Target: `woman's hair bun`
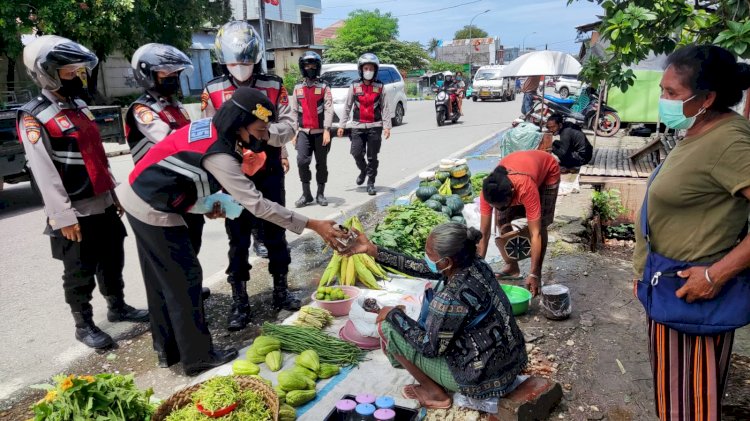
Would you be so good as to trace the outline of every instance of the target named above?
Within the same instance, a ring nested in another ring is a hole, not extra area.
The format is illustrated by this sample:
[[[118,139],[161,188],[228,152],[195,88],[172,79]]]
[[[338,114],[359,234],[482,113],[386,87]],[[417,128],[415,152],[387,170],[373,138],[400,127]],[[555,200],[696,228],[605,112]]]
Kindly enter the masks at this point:
[[[481,232],[480,231],[473,227],[468,227],[467,230],[467,239],[470,243],[475,244],[476,244],[481,240],[483,236]]]
[[[737,62],[737,69],[736,84],[740,89],[745,90],[750,89],[750,67],[747,63],[741,62]]]

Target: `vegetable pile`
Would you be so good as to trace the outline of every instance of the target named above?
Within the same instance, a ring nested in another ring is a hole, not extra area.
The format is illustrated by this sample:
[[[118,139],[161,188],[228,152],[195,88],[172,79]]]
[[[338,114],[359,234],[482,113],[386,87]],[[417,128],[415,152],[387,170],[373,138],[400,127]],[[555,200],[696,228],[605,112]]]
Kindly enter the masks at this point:
[[[67,376],[61,375],[54,377],[55,385],[44,384],[32,386],[32,388],[46,390],[47,395],[33,406],[34,416],[34,421],[98,420],[103,419],[117,421],[149,421],[156,407],[149,402],[153,393],[151,389],[144,391],[136,388],[132,375],[104,374],[98,374],[93,376]]]
[[[471,176],[471,184],[476,197],[482,190],[484,179],[490,174],[487,172],[480,172]]]
[[[354,345],[329,335],[316,329],[290,325],[278,325],[265,322],[263,326],[263,336],[278,340],[283,351],[299,354],[307,350],[314,350],[319,356],[320,362],[345,366],[358,364],[364,357],[365,353]]]
[[[324,287],[330,285],[338,278],[339,284],[347,286],[354,286],[357,281],[361,283],[366,287],[372,289],[382,289],[377,283],[377,279],[387,279],[386,271],[370,256],[365,254],[359,254],[348,257],[342,256],[334,250],[334,255],[325,270],[319,282],[319,286]],[[343,226],[348,229],[354,228],[360,232],[364,232],[363,226],[357,217],[354,216],[346,221]]]
[[[345,300],[349,298],[344,292],[341,288],[333,287],[319,287],[317,290],[315,299],[323,301],[334,301]]]
[[[251,390],[242,391],[233,378],[225,376],[219,376],[206,381],[192,396],[193,403],[171,413],[165,420],[170,421],[197,421],[218,419],[223,421],[272,420],[273,416],[262,397],[257,393]],[[206,415],[204,412],[210,413],[217,412],[236,404],[236,408],[224,416],[219,417]],[[204,413],[198,409],[198,404],[202,408]]]
[[[334,318],[330,312],[321,308],[310,306],[303,306],[298,313],[297,318],[294,322],[294,325],[313,328],[320,330],[331,324]]]
[[[441,212],[435,212],[424,204],[416,202],[405,206],[399,205],[391,206],[386,209],[386,215],[383,221],[378,225],[370,238],[372,242],[378,245],[404,254],[419,259],[423,257],[425,244],[429,234],[435,226],[448,221],[447,217]]]
[[[465,159],[457,160],[446,159],[441,161],[440,169],[435,172],[427,172],[420,174],[420,185],[415,194],[418,200],[434,211],[443,213],[452,221],[466,224],[462,212],[464,203],[470,203],[474,198],[475,189],[470,171]]]

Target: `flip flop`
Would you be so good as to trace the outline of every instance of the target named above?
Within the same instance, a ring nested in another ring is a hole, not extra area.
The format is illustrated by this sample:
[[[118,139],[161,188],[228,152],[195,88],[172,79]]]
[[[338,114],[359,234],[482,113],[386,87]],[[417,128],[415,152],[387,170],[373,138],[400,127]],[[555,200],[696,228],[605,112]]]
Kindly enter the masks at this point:
[[[411,385],[413,386],[412,390],[420,404],[420,406],[429,409],[450,409],[452,406],[452,400],[450,397],[444,401],[434,401],[426,399],[421,396],[419,392],[421,386],[417,385]]]
[[[494,274],[497,280],[521,280],[525,279],[524,277],[520,276],[520,273],[518,276],[509,274],[509,273],[502,271],[498,271],[500,272],[495,272]]]
[[[406,399],[415,400],[419,400],[415,391],[415,386],[416,388],[417,384],[408,384],[410,385],[405,385],[402,389],[402,396]]]

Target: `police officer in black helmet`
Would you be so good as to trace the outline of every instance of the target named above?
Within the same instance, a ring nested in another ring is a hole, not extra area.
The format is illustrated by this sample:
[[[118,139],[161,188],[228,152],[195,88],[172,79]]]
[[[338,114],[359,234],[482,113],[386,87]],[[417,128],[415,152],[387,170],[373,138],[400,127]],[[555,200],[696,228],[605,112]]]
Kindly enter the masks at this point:
[[[299,58],[299,68],[304,78],[303,82],[295,86],[291,103],[292,109],[297,121],[298,131],[295,145],[298,153],[297,162],[303,189],[302,196],[294,203],[297,208],[303,207],[316,202],[321,206],[327,206],[328,202],[324,194],[325,188],[328,178],[327,156],[330,150],[331,135],[330,130],[334,114],[332,97],[330,87],[319,80],[322,64],[321,56],[312,51],[307,51]],[[314,155],[316,163],[316,172],[317,192],[314,199],[310,187],[312,176],[310,165]]]

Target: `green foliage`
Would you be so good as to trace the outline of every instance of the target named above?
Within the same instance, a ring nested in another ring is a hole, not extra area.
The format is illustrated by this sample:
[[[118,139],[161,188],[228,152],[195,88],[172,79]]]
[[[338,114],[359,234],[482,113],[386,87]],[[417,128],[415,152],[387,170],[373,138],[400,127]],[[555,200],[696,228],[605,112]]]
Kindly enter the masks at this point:
[[[488,33],[484,30],[480,28],[475,25],[466,25],[461,29],[457,31],[454,35],[454,39],[463,39],[480,38],[484,38],[488,37]]]
[[[461,64],[452,63],[441,61],[434,60],[430,62],[429,69],[430,71],[435,73],[447,71],[450,71],[454,73],[464,70],[464,66]]]
[[[725,0],[706,2],[687,2],[683,0],[594,0],[604,8],[605,14],[599,29],[603,39],[607,40],[610,44],[604,57],[591,60],[584,65],[581,76],[595,87],[604,79],[611,86],[616,86],[625,92],[634,82],[635,76],[628,67],[646,58],[651,51],[657,54],[668,54],[683,45],[709,43],[721,46],[744,58],[750,58],[750,3],[743,0]],[[569,4],[581,0],[567,0]]]
[[[292,66],[286,73],[283,79],[283,84],[286,89],[289,93],[293,92],[295,86],[303,80],[302,76],[298,66]]]
[[[419,95],[419,86],[417,83],[411,82],[407,82],[406,85],[406,93],[408,97],[418,97]]]
[[[408,70],[424,67],[428,60],[428,54],[418,42],[405,42],[397,40],[398,32],[398,20],[389,13],[382,14],[378,9],[371,11],[359,10],[351,12],[343,27],[338,30],[337,37],[325,43],[330,47],[323,53],[326,63],[338,63],[355,62],[363,54],[369,52],[376,54],[382,63],[395,64],[399,69]]]
[[[606,236],[609,238],[613,238],[623,240],[631,240],[635,238],[634,224],[619,224],[621,225],[609,226],[605,228]]]
[[[594,191],[592,195],[593,209],[594,213],[600,215],[602,222],[615,220],[619,216],[625,213],[626,209],[621,203],[619,190],[613,189],[600,191]]]
[[[392,206],[388,208],[384,221],[377,225],[374,234],[370,237],[373,243],[407,255],[416,258],[421,258],[424,254],[424,249],[427,238],[434,227],[449,220],[446,216],[433,210],[421,203],[413,203],[405,206]]]

